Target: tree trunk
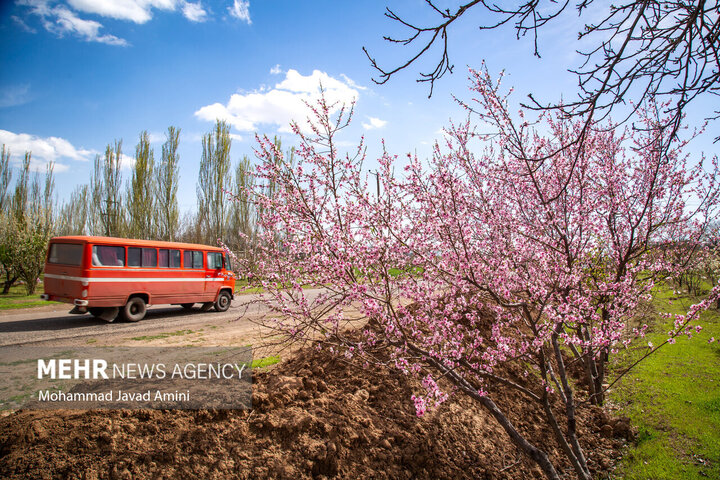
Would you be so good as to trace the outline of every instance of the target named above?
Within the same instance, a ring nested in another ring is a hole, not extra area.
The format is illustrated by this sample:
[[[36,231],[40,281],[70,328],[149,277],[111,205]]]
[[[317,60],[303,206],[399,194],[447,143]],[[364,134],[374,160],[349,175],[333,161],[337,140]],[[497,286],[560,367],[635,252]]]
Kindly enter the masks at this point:
[[[548,456],[547,453],[529,442],[521,433],[517,431],[513,424],[490,398],[479,393],[477,389],[460,376],[454,371],[450,370],[441,363],[429,357],[428,361],[446,375],[449,380],[451,381],[472,398],[480,403],[496,420],[509,436],[511,440],[520,450],[537,464],[543,472],[548,480],[561,480]]]
[[[511,441],[538,465],[549,480],[561,480],[545,451],[541,450],[527,441],[515,428],[508,418],[503,414],[492,400],[485,396],[481,396],[475,391],[465,391],[481,403],[493,416],[510,437]]]
[[[4,281],[2,294],[5,295],[9,293],[10,288],[14,285],[18,278],[16,275],[15,277],[11,278],[7,277],[5,281]]]
[[[26,291],[27,296],[35,294],[37,287],[37,280],[29,282],[26,282],[25,286],[26,290]]]
[[[568,381],[563,357],[558,341],[558,337],[562,330],[563,325],[558,323],[553,334],[551,339],[556,360],[558,367],[558,373],[562,386],[566,412],[569,446],[560,431],[547,399],[547,393],[543,397],[544,407],[549,418],[552,426],[561,445],[565,450],[569,447],[571,451],[566,454],[572,462],[575,469],[580,479],[590,479],[591,477],[584,454],[577,438],[576,430],[575,407],[573,396],[573,392]]]

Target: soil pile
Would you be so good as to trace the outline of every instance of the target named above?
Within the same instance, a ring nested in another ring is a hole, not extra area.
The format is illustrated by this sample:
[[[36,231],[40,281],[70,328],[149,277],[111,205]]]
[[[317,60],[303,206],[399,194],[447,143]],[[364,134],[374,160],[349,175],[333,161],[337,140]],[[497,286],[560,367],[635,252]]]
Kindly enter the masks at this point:
[[[19,411],[0,419],[0,478],[117,479],[231,478],[254,479],[363,478],[409,479],[414,478],[453,479],[463,478],[492,479],[543,478],[538,468],[522,457],[493,419],[469,399],[458,394],[438,408],[417,419],[410,396],[421,391],[416,380],[375,366],[365,370],[345,363],[323,351],[303,350],[271,371],[255,372],[252,411],[164,411],[142,410],[93,411]],[[578,430],[592,469],[596,474],[611,468],[621,446],[632,433],[625,421],[611,421],[598,409],[586,407]],[[540,411],[512,393],[493,397],[501,408],[510,410],[513,423],[532,441],[548,450],[570,479],[573,475],[571,469],[559,460],[560,452],[549,431],[541,426]]]

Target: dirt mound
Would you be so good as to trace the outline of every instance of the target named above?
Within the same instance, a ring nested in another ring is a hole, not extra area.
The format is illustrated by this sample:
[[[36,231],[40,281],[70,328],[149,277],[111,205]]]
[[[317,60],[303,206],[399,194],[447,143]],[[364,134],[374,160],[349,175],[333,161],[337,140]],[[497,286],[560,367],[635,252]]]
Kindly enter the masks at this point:
[[[421,418],[417,418],[409,395],[420,391],[415,380],[382,368],[360,369],[332,357],[329,353],[306,350],[268,372],[254,373],[253,411],[163,411],[141,410],[103,411],[20,411],[0,419],[0,478],[122,479],[219,478],[277,479],[336,478],[410,479],[415,478],[490,478],[494,479],[541,478],[540,471],[519,454],[493,419],[465,396],[456,396]],[[583,412],[588,420],[578,428],[594,472],[609,469],[626,434],[626,423],[609,421],[599,409]],[[527,406],[520,398],[509,395],[495,400],[503,408],[509,408],[519,429],[558,459],[558,449],[547,430],[537,426],[539,412]],[[562,465],[570,477],[574,476],[566,465]]]

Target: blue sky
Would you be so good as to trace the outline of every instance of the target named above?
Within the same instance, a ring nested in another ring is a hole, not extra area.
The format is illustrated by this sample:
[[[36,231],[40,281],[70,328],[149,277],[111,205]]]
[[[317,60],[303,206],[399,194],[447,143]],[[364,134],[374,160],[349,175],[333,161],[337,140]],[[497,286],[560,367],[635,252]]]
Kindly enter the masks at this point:
[[[457,70],[436,84],[434,95],[428,100],[428,86],[415,83],[417,68],[400,74],[385,85],[376,85],[370,80],[375,74],[361,49],[365,45],[382,65],[393,66],[410,52],[382,41],[383,35],[402,35],[402,31],[382,15],[386,6],[419,22],[431,22],[434,14],[418,0],[351,2],[326,1],[242,0],[23,0],[0,3],[0,142],[10,147],[15,163],[30,148],[38,170],[49,160],[55,161],[58,199],[65,200],[76,185],[89,182],[93,157],[116,139],[123,139],[127,177],[140,131],[149,131],[157,160],[168,125],[180,127],[181,180],[179,195],[181,210],[193,209],[202,135],[210,130],[216,117],[226,118],[232,125],[234,163],[245,154],[253,158],[254,133],[279,135],[288,148],[295,140],[286,127],[289,120],[306,116],[300,99],[315,96],[317,80],[322,80],[332,99],[357,100],[354,124],[342,137],[348,145],[365,134],[371,158],[379,153],[382,137],[390,153],[429,155],[430,146],[448,120],[465,118],[451,95],[468,99],[466,66],[477,67],[485,59],[491,71],[507,70],[506,85],[515,87],[517,101],[529,93],[549,102],[574,96],[576,80],[565,68],[576,66],[579,58],[574,52],[577,25],[572,12],[541,36],[542,59],[533,58],[530,39],[515,40],[514,31],[477,32],[480,12],[468,14],[451,32],[451,59]]]

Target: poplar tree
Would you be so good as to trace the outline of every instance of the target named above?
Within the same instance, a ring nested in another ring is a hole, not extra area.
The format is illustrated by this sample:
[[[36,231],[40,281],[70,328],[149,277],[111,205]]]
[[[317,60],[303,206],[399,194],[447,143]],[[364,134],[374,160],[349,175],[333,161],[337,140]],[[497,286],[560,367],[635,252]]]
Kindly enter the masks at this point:
[[[254,223],[253,219],[254,209],[248,192],[252,190],[254,185],[254,178],[252,174],[252,169],[250,161],[247,156],[243,156],[235,168],[235,182],[233,188],[233,201],[230,206],[230,219],[231,231],[230,246],[239,252],[247,259],[254,232]]]
[[[88,223],[90,219],[87,206],[90,195],[90,187],[87,185],[78,185],[71,194],[69,201],[62,205],[58,221],[57,232],[60,235],[83,235],[87,233]]]
[[[177,233],[179,226],[179,213],[177,195],[179,180],[179,157],[177,151],[179,139],[180,129],[170,125],[166,134],[166,140],[162,147],[162,159],[156,170],[155,188],[156,194],[156,209],[157,237],[163,240],[174,241],[177,237]]]
[[[90,204],[88,220],[88,230],[91,235],[103,235],[106,233],[102,218],[103,182],[103,177],[102,172],[103,164],[100,155],[96,155],[93,164],[93,172],[91,176],[89,188],[89,194]]]
[[[3,143],[2,149],[2,153],[0,157],[0,214],[3,214],[9,206],[9,200],[7,196],[7,192],[12,178],[12,172],[10,168],[10,152]]]
[[[214,244],[225,236],[225,224],[228,214],[228,202],[226,194],[230,181],[228,174],[231,166],[230,155],[231,141],[228,124],[224,121],[218,119],[213,130],[202,137],[202,154],[197,187],[198,209],[198,218],[205,242]]]
[[[272,142],[273,147],[272,152],[272,164],[277,168],[281,170],[288,169],[292,169],[295,163],[295,148],[290,148],[284,156],[282,152],[282,144],[281,139],[275,136]],[[256,219],[265,217],[269,212],[266,206],[261,203],[255,203],[256,209],[253,230],[253,245],[257,247],[257,238],[262,234],[260,226]],[[256,186],[264,193],[262,194],[269,198],[274,198],[278,191],[277,179],[271,177],[265,179],[264,183]],[[276,232],[274,242],[280,241],[282,237],[288,237],[287,231],[282,234]]]
[[[135,162],[131,181],[127,191],[128,235],[133,238],[149,239],[154,237],[155,224],[154,219],[155,215],[154,206],[154,184],[153,180],[154,162],[154,156],[147,131],[143,131],[140,135],[139,142],[136,147]]]
[[[97,156],[95,160],[93,176],[91,182],[91,196],[93,203],[93,233],[108,236],[123,236],[123,213],[122,209],[121,178],[120,172],[122,153],[122,139],[106,147],[104,160]]]
[[[55,215],[54,217],[55,197],[54,162],[50,162],[46,167],[46,171],[43,194],[43,218],[46,227],[49,233],[54,229]]]
[[[11,208],[14,220],[20,222],[24,221],[25,216],[28,206],[29,182],[30,171],[31,153],[26,151],[20,171],[20,176],[17,181],[15,186],[15,190],[13,195]]]

